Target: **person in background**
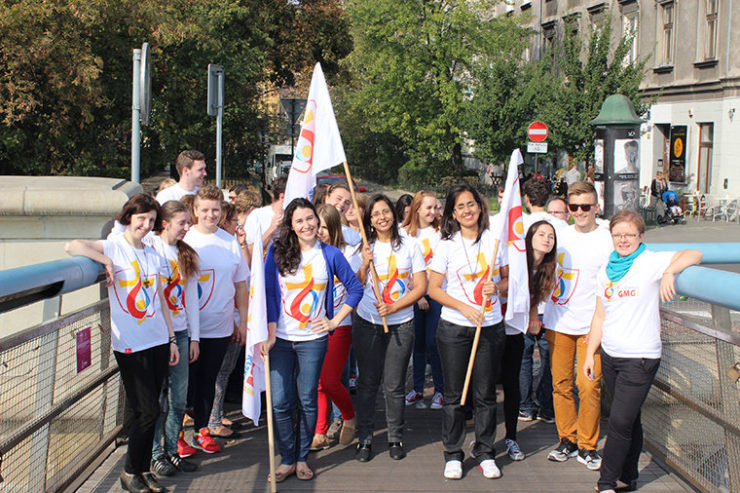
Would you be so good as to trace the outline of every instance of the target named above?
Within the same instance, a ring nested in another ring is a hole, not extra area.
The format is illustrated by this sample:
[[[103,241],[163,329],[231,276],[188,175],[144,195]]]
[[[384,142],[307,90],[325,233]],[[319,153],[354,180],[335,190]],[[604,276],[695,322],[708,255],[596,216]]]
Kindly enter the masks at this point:
[[[109,240],[74,240],[64,245],[68,255],[83,255],[105,266],[110,307],[112,346],[131,411],[128,443],[124,468],[120,476],[120,482],[123,490],[139,493],[164,490],[150,471],[155,424],[159,415],[159,398],[169,365],[176,366],[179,360],[177,341],[173,329],[169,310],[161,308],[166,304],[161,277],[166,268],[164,258],[152,248],[144,244],[143,240],[157,223],[160,209],[156,200],[149,195],[141,193],[129,198],[116,219],[125,227],[124,233]]]
[[[570,218],[570,214],[568,209],[568,205],[565,199],[558,197],[554,197],[547,202],[546,212],[557,219],[561,220],[568,224]]]
[[[352,319],[350,315],[339,323],[334,332],[329,334],[327,351],[324,360],[318,386],[318,416],[311,450],[328,449],[330,442],[327,433],[329,425],[327,418],[331,410],[330,401],[336,404],[340,411],[343,424],[339,433],[339,444],[344,445],[350,444],[355,436],[357,420],[349,391],[341,382],[342,373],[345,368],[352,341]],[[317,209],[319,224],[317,236],[322,243],[333,246],[341,251],[353,272],[357,272],[361,265],[361,258],[357,248],[345,243],[341,231],[341,218],[335,207],[323,203]],[[348,292],[339,279],[334,278],[334,309],[337,314],[348,297]]]
[[[423,398],[427,357],[431,366],[434,385],[434,391],[431,404],[431,409],[442,409],[444,387],[441,363],[436,342],[436,332],[440,317],[441,305],[426,294],[414,306],[415,340],[413,354],[413,388],[406,396],[405,401],[407,406],[414,405],[418,408],[426,408]],[[410,209],[401,229],[402,234],[418,242],[425,260],[425,266],[429,269],[436,247],[440,240],[439,225],[435,210],[437,200],[435,195],[428,191],[419,191],[414,197],[410,205]]]
[[[610,230],[614,249],[607,264],[600,269],[597,276],[596,305],[591,324],[582,372],[585,379],[594,380],[597,373],[596,351],[601,347],[601,373],[607,395],[611,400],[608,430],[597,490],[603,493],[635,490],[638,476],[638,462],[643,442],[640,409],[648,394],[660,363],[662,353],[659,299],[668,304],[675,299],[675,277],[688,267],[699,264],[703,254],[695,249],[672,252],[649,252],[643,243],[645,223],[640,214],[631,210],[620,210],[610,220]]]
[[[505,340],[503,318],[498,293],[507,291],[508,283],[508,266],[501,266],[502,250],[493,259],[495,238],[490,229],[486,204],[477,192],[467,184],[453,186],[447,196],[441,230],[441,238],[430,267],[429,282],[430,297],[442,305],[441,318],[437,332],[437,343],[442,365],[445,386],[443,414],[442,442],[444,449],[445,466],[443,474],[446,479],[461,479],[464,454],[462,448],[465,437],[465,412],[461,404],[464,383],[477,325],[482,326],[470,386],[475,416],[475,441],[472,454],[485,478],[494,479],[502,475],[495,462],[496,398],[495,387],[498,377]]]
[[[313,192],[313,196],[312,201],[315,207],[317,207],[325,202],[328,191],[330,187],[330,183],[322,182],[324,183],[319,183],[314,187]]]
[[[262,231],[262,236],[264,248],[267,249],[282,220],[283,210],[283,201],[287,179],[287,175],[282,175],[274,179],[272,186],[272,190],[273,202],[269,205],[254,210],[249,215],[245,224],[246,240],[249,259],[254,253],[252,250],[258,231]]]
[[[191,217],[191,227],[197,223],[197,217],[195,214],[194,204],[195,196],[194,194],[190,194],[183,196],[180,200],[188,209],[190,213]]]
[[[343,224],[347,225],[357,232],[360,233],[360,226],[359,224],[361,220],[368,203],[367,197],[363,193],[356,194],[356,198],[359,210],[359,216],[353,206],[350,206],[345,213],[342,219]]]
[[[248,248],[245,229],[247,219],[250,213],[261,206],[261,199],[258,193],[249,190],[245,190],[238,194],[234,201],[238,222],[236,230],[236,236],[242,250],[242,252],[248,265],[251,265],[251,256]]]
[[[218,226],[222,216],[223,193],[213,184],[198,189],[194,204],[198,223],[185,235],[185,240],[199,254],[199,297],[200,319],[200,358],[189,366],[193,392],[192,401],[194,409],[194,445],[207,453],[218,453],[222,447],[211,438],[208,423],[213,405],[216,380],[230,341],[243,345],[246,341],[246,331],[248,296],[247,284],[249,270],[236,238]],[[234,308],[235,300],[239,316],[239,325],[235,325]]]
[[[396,215],[398,218],[398,223],[403,224],[409,212],[411,203],[413,199],[413,196],[409,194],[402,194],[395,203]]]
[[[234,204],[237,196],[242,193],[248,190],[248,186],[243,183],[238,183],[229,188],[228,199],[229,203]]]
[[[664,192],[668,190],[668,184],[666,180],[662,171],[657,171],[655,179],[651,182],[650,198],[650,207],[655,207],[657,202],[662,200],[662,196]]]
[[[327,193],[324,203],[334,206],[343,218],[348,210],[353,207],[351,197],[351,193],[348,185],[346,181],[338,181],[331,185]],[[353,246],[358,245],[361,241],[361,236],[352,228],[342,223],[342,232],[346,243]]]
[[[193,472],[198,467],[185,459],[197,453],[184,439],[182,424],[185,411],[188,383],[188,363],[196,360],[199,355],[200,326],[199,322],[197,285],[198,259],[196,252],[182,240],[190,227],[190,214],[187,207],[179,201],[167,201],[161,208],[160,220],[155,229],[159,234],[143,241],[154,248],[165,260],[166,268],[161,277],[166,308],[169,310],[180,358],[177,365],[171,366],[160,399],[162,411],[156,424],[152,452],[151,470],[159,476],[170,476],[178,471]]]
[[[558,251],[557,284],[547,301],[544,312],[544,325],[550,353],[555,421],[560,441],[559,445],[548,454],[548,460],[559,462],[575,457],[590,470],[599,470],[602,459],[596,450],[599,435],[601,400],[599,355],[595,356],[594,380],[586,379],[581,371],[574,374],[574,365],[581,367],[585,357],[586,341],[595,306],[596,286],[596,275],[607,262],[613,248],[608,229],[598,227],[595,216],[599,211],[596,191],[593,184],[586,182],[574,182],[568,189],[568,206],[575,223],[557,233]],[[575,402],[573,387],[574,378],[578,389],[579,403]]]
[[[169,177],[161,181],[158,187],[157,192],[158,193],[167,188],[176,184],[177,184],[177,181],[172,178]]]
[[[179,176],[179,180],[176,184],[162,190],[157,194],[156,199],[161,205],[170,200],[180,200],[183,196],[196,193],[199,187],[201,186],[206,175],[206,166],[205,157],[202,152],[195,150],[184,150],[178,156],[176,162],[176,166]]]
[[[277,236],[268,250],[265,262],[265,279],[269,338],[260,346],[263,357],[269,354],[272,398],[281,463],[274,473],[277,483],[294,474],[301,480],[311,480],[315,475],[306,463],[317,418],[317,389],[328,342],[327,332],[334,331],[350,314],[359,301],[362,294],[361,286],[344,256],[337,248],[321,243],[317,237],[319,225],[314,207],[307,199],[295,198],[288,206]],[[335,313],[334,308],[334,281],[336,275],[348,293],[346,300]]]
[[[413,305],[426,293],[426,270],[423,256],[417,243],[403,238],[400,234],[393,204],[387,196],[378,193],[370,199],[363,220],[369,243],[362,251],[363,261],[358,276],[364,287],[364,294],[357,308],[357,313],[353,320],[352,338],[358,363],[359,377],[357,394],[358,440],[355,459],[362,463],[372,459],[372,443],[377,393],[382,381],[385,395],[388,444],[391,460],[402,460],[406,455],[403,445],[405,379],[414,339]],[[371,260],[374,264],[378,277],[378,290],[377,297],[369,270]],[[382,316],[387,321],[388,333],[384,332]]]

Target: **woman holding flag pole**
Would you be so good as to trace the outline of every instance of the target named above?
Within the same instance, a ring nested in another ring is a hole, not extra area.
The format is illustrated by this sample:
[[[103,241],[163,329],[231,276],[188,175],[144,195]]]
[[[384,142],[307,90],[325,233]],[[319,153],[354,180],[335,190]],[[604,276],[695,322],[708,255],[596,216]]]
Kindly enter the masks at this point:
[[[362,296],[362,288],[346,259],[337,248],[320,242],[317,237],[319,225],[315,208],[307,199],[297,198],[290,202],[284,213],[284,220],[279,229],[279,233],[267,253],[265,264],[266,306],[269,335],[267,343],[262,345],[263,353],[269,350],[271,390],[281,463],[275,472],[275,482],[281,482],[294,473],[301,480],[311,480],[315,475],[306,462],[315,428],[317,416],[317,388],[328,341],[326,333],[334,330],[349,315]],[[335,313],[333,297],[335,275],[349,292],[345,303]]]
[[[459,480],[462,476],[463,444],[465,436],[465,413],[461,403],[469,358],[473,349],[477,327],[482,328],[472,369],[475,422],[475,442],[473,453],[485,477],[490,479],[500,477],[501,473],[494,460],[494,450],[496,419],[496,401],[495,386],[505,339],[503,319],[497,295],[508,288],[508,268],[501,265],[501,256],[497,254],[497,238],[488,228],[487,207],[477,192],[466,183],[452,187],[447,197],[441,227],[442,239],[439,243],[430,267],[429,292],[431,298],[442,304],[441,318],[437,331],[437,345],[441,360],[445,385],[443,412],[443,441],[445,461],[444,478]],[[446,280],[446,290],[442,287]]]

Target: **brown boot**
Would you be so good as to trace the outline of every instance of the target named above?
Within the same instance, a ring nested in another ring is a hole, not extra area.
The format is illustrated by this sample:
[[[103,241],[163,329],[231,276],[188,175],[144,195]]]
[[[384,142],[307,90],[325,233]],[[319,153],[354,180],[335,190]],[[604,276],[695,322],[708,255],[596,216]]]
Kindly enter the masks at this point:
[[[356,433],[356,428],[357,420],[356,416],[348,420],[345,420],[342,427],[339,438],[339,443],[342,445],[349,445],[354,440]]]
[[[327,449],[331,446],[329,440],[325,434],[315,434],[313,438],[312,443],[310,449],[311,451],[315,451]]]

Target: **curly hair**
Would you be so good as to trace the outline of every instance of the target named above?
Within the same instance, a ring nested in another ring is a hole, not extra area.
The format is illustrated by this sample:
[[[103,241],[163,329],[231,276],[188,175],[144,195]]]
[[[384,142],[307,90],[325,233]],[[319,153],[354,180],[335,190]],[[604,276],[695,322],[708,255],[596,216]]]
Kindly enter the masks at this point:
[[[296,198],[289,203],[283,214],[283,220],[278,230],[278,235],[274,242],[274,259],[277,266],[279,274],[283,276],[295,274],[300,266],[301,258],[301,251],[297,236],[292,227],[292,217],[296,210],[300,208],[307,208],[311,210],[318,220],[318,216],[315,208],[311,202],[303,198]]]
[[[478,232],[476,242],[480,241],[482,234],[489,227],[488,212],[488,208],[486,203],[475,189],[467,183],[463,183],[454,186],[447,194],[440,231],[442,239],[450,239],[456,232],[460,231],[460,224],[453,216],[456,198],[461,194],[465,192],[471,193],[475,201],[479,205],[480,213],[478,220]]]
[[[556,282],[557,252],[557,239],[554,228],[548,221],[540,220],[531,225],[525,237],[525,241],[528,271],[530,296],[530,306],[534,306],[545,300],[552,291]],[[545,254],[539,265],[534,266],[534,253],[532,245],[532,240],[538,229],[546,225],[552,228],[555,239],[551,250]]]

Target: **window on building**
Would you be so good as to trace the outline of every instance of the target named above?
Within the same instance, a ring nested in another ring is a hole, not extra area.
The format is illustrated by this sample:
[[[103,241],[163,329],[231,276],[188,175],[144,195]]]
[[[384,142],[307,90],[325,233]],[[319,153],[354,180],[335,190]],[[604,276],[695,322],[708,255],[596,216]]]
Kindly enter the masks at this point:
[[[675,5],[673,1],[671,1],[660,4],[660,18],[662,33],[660,40],[660,56],[659,60],[661,65],[672,65],[674,57],[675,15]]]
[[[713,123],[700,123],[699,151],[697,177],[697,188],[704,193],[709,193],[712,181],[712,165],[713,143]]]
[[[636,63],[638,56],[638,12],[632,12],[622,16],[623,30],[623,36],[630,39],[630,48],[624,60],[625,64]]]
[[[555,61],[555,25],[554,21],[549,23],[542,25],[542,55],[549,57],[552,63],[556,62]]]
[[[704,60],[716,59],[717,52],[716,54],[717,29],[718,22],[717,18],[718,0],[704,0],[705,4],[705,35]]]

